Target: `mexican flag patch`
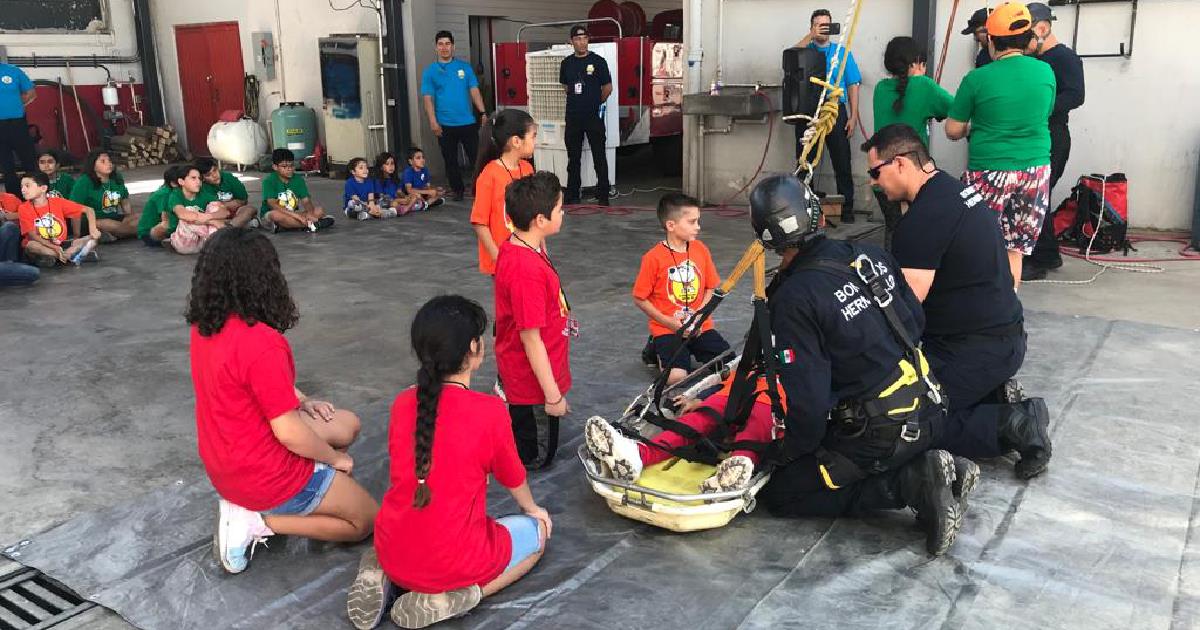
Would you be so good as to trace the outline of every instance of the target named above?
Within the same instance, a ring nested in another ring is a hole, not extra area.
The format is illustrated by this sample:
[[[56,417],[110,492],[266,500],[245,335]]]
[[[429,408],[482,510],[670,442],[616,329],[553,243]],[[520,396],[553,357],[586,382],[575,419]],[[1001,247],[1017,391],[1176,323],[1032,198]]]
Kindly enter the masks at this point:
[[[790,349],[784,349],[778,353],[778,358],[781,364],[785,365],[790,364],[795,362],[795,352]]]

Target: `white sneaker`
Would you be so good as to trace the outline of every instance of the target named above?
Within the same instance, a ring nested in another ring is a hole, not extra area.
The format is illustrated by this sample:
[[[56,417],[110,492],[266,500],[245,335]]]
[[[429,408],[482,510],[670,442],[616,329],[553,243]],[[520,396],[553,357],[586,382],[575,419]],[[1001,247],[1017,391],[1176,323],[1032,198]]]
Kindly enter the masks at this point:
[[[386,219],[393,218],[397,216],[399,211],[392,207],[388,207],[381,210],[381,218]]]
[[[425,628],[441,621],[461,616],[469,612],[478,605],[482,597],[482,590],[477,584],[444,593],[430,594],[408,592],[398,598],[390,612],[390,618],[397,626],[407,629]]]
[[[700,485],[701,492],[706,493],[728,492],[748,488],[754,473],[754,464],[747,456],[734,456],[721,461],[718,465],[713,475],[703,481]]]
[[[267,537],[275,534],[265,523],[260,513],[248,510],[223,499],[219,503],[217,528],[214,537],[214,551],[220,564],[229,573],[236,574],[245,570],[257,544],[265,542]]]
[[[256,229],[260,227],[260,221],[257,217],[252,219],[245,225],[249,229]]]
[[[607,466],[615,478],[626,481],[635,481],[641,474],[643,467],[637,442],[623,435],[602,417],[593,416],[585,422],[585,442],[591,454]]]

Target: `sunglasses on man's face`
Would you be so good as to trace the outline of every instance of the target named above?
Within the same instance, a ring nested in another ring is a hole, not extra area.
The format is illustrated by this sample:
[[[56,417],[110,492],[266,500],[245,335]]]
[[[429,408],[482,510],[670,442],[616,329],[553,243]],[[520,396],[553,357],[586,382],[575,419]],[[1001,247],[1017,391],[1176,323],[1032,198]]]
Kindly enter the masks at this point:
[[[887,160],[873,167],[867,168],[867,173],[872,180],[877,180],[879,177],[883,168],[894,162],[900,157],[912,154],[915,152],[910,151],[908,152],[898,154]]]

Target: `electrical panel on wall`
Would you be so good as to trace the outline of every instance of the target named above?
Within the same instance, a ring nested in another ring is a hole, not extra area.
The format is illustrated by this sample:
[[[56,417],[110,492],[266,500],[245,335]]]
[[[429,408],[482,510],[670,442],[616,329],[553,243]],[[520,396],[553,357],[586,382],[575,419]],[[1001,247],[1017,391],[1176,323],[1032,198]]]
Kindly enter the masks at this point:
[[[254,56],[254,73],[262,81],[274,80],[276,75],[275,48],[272,31],[251,33]]]

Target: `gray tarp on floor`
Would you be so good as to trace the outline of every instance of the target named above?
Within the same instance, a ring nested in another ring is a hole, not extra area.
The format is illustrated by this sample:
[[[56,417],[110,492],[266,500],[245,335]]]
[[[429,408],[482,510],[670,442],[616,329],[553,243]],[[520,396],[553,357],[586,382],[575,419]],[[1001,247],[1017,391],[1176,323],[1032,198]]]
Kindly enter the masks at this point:
[[[590,491],[572,455],[584,417],[617,412],[650,377],[636,357],[646,326],[628,298],[640,255],[661,235],[652,214],[573,217],[551,247],[584,331],[571,354],[576,383],[559,463],[532,479],[535,496],[556,518],[555,536],[541,565],[531,575],[450,627],[609,627],[632,628],[828,627],[881,628],[1188,628],[1200,626],[1200,564],[1193,539],[1200,436],[1194,401],[1200,400],[1200,336],[1192,331],[1029,312],[1030,350],[1022,376],[1028,391],[1048,397],[1054,418],[1056,451],[1050,474],[1027,485],[1015,482],[1008,462],[987,463],[964,530],[950,557],[930,563],[908,513],[863,520],[782,521],[756,513],[721,530],[679,536],[617,517]],[[143,628],[344,628],[344,598],[361,549],[278,538],[258,553],[246,574],[228,577],[217,568],[210,551],[216,497],[198,469],[182,309],[191,263],[135,244],[112,246],[99,267],[48,273],[36,291],[5,295],[0,340],[6,356],[40,358],[9,365],[19,374],[0,407],[29,470],[10,471],[9,484],[30,474],[52,497],[93,506],[124,495],[111,487],[184,471],[183,482],[97,512],[80,510],[78,516],[31,539],[13,559],[35,566]],[[358,412],[365,432],[353,449],[357,477],[380,497],[385,477],[384,435],[390,398],[412,378],[406,326],[423,298],[451,290],[488,302],[491,284],[477,272],[464,209],[450,209],[406,220],[361,225],[344,221],[331,233],[274,236],[303,319],[289,337],[295,350],[301,388]],[[721,269],[730,268],[746,242],[745,218],[722,219],[706,213],[704,237]],[[742,286],[717,313],[718,327],[732,339],[745,330],[747,293]],[[11,486],[8,494],[19,516],[31,490]],[[515,509],[499,490],[491,495],[493,514]],[[489,359],[474,388],[486,389],[494,373]]]
[[[1008,461],[989,462],[958,543],[949,557],[930,562],[907,512],[865,520],[776,520],[758,512],[721,530],[684,535],[664,532],[612,515],[588,487],[570,453],[580,440],[575,422],[556,467],[533,478],[534,493],[556,518],[555,536],[541,565],[528,577],[449,627],[612,627],[727,628],[733,627],[1180,628],[1197,627],[1200,568],[1192,542],[1200,444],[1193,401],[1200,397],[1198,335],[1190,331],[1033,313],[1028,316],[1032,345],[1022,378],[1048,397],[1054,417],[1055,459],[1049,475],[1025,485],[1014,481]],[[129,504],[80,517],[33,538],[14,559],[38,568],[145,628],[325,628],[346,626],[343,600],[361,549],[280,538],[258,552],[249,570],[241,576],[226,576],[214,562],[210,548],[215,502],[211,488],[202,479],[164,488]],[[640,384],[624,350],[620,361],[576,362],[579,379],[577,417],[618,406]],[[374,423],[354,450],[359,478],[378,496],[386,477],[381,423]],[[490,496],[495,514],[513,510],[511,500],[496,491]],[[359,410],[364,417],[384,417],[386,404]]]

